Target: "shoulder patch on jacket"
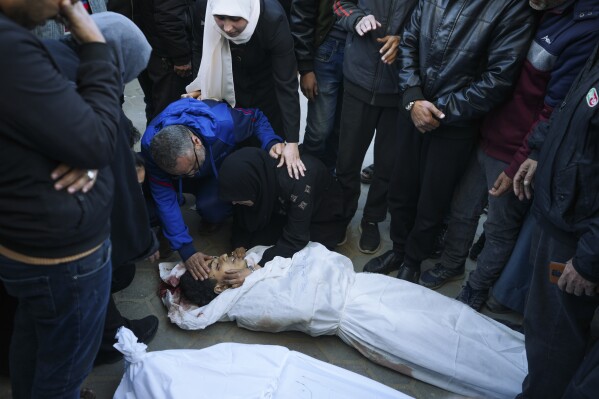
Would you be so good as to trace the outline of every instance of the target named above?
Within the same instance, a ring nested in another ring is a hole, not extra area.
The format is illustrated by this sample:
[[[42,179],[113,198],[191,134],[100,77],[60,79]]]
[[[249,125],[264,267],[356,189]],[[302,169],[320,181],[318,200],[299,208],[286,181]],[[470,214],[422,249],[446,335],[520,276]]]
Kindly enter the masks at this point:
[[[599,98],[597,90],[595,88],[591,88],[587,94],[586,99],[588,106],[592,108],[596,106],[599,102]]]

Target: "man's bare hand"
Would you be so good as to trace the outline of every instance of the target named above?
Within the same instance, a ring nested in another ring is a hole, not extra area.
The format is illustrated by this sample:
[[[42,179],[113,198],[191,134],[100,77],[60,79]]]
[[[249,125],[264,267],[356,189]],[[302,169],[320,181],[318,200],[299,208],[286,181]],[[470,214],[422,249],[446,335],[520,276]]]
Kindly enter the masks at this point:
[[[239,247],[232,251],[231,255],[236,258],[238,259],[242,259],[245,258],[246,254],[246,249],[243,247]]]
[[[160,252],[158,250],[147,258],[148,262],[149,260],[152,264],[153,263],[159,260],[160,256]]]
[[[286,143],[281,156],[280,161],[277,167],[282,167],[283,165],[287,165],[288,174],[292,178],[299,179],[299,175],[304,176],[305,174],[306,168],[301,160],[297,143]]]
[[[424,100],[420,100],[415,102],[410,112],[411,118],[415,126],[422,134],[433,130],[440,126],[440,119],[443,119],[445,116],[435,105],[428,101]]]
[[[184,263],[185,268],[189,271],[194,279],[203,281],[203,280],[207,279],[210,272],[211,271],[210,264],[211,261],[214,257],[206,255],[200,252],[197,252],[189,258]]]
[[[223,283],[232,287],[230,288],[236,288],[240,286],[244,283],[246,277],[251,274],[251,270],[247,268],[242,270],[229,270],[225,271],[225,276],[223,280]]]
[[[53,187],[57,190],[61,190],[67,187],[67,191],[72,194],[81,191],[86,194],[94,185],[97,179],[98,170],[88,170],[73,168],[65,164],[61,164],[51,172],[51,177],[55,182]]]
[[[498,197],[511,190],[513,186],[513,182],[511,178],[509,178],[503,171],[498,177],[493,185],[493,187],[489,190],[489,194],[493,196]]]
[[[274,145],[273,145],[269,151],[269,155],[273,158],[275,159],[279,159],[282,155],[285,147],[285,143],[278,143]]]
[[[582,277],[575,269],[572,263],[572,258],[566,264],[564,271],[560,277],[557,284],[560,289],[561,290],[577,296],[581,296],[584,294],[590,296],[594,296],[597,292],[597,284],[589,281]]]
[[[182,98],[189,98],[200,99],[201,97],[201,92],[200,90],[196,90],[189,93],[182,94],[181,97]]]
[[[376,42],[383,43],[383,45],[379,51],[380,54],[382,54],[382,58],[381,58],[384,63],[389,65],[393,63],[396,59],[398,54],[398,48],[400,41],[400,37],[393,35],[389,35],[382,38],[378,38]]]
[[[189,63],[188,63],[184,65],[175,65],[173,66],[173,70],[178,76],[183,78],[191,76],[192,70],[192,66],[190,61]]]
[[[305,97],[310,101],[314,100],[314,99],[318,94],[318,86],[315,74],[314,72],[307,72],[301,76],[300,80],[300,84],[301,90]]]
[[[80,1],[78,1],[73,4],[72,0],[61,0],[60,5],[60,15],[66,24],[67,24],[72,35],[78,42],[83,43],[100,42],[105,44],[105,39],[96,24]]]
[[[368,32],[376,29],[382,26],[380,22],[377,21],[373,15],[368,15],[364,17],[356,24],[355,29],[358,35],[362,36]]]
[[[531,199],[533,195],[533,191],[532,187],[537,167],[537,161],[533,160],[530,158],[523,162],[515,176],[513,183],[513,187],[515,195],[521,200],[527,199]]]

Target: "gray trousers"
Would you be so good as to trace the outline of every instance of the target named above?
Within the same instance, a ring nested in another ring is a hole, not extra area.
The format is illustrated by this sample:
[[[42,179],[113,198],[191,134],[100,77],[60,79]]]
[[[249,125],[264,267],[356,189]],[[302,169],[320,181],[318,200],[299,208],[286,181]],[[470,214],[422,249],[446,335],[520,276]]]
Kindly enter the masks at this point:
[[[460,268],[465,262],[477,228],[479,218],[485,205],[488,201],[488,213],[484,228],[486,236],[485,246],[478,258],[477,267],[470,275],[468,281],[473,289],[481,290],[490,288],[500,275],[512,252],[525,216],[530,205],[529,201],[520,201],[511,190],[499,197],[489,196],[488,191],[493,185],[500,174],[504,171],[508,164],[487,155],[479,148],[471,160],[454,194],[452,201],[448,228],[445,238],[445,248],[440,262],[447,268]]]

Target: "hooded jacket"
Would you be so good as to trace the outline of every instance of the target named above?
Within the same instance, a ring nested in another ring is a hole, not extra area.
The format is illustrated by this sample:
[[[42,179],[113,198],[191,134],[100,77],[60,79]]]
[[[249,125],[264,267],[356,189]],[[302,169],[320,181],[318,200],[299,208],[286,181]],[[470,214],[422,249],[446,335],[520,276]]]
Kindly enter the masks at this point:
[[[236,149],[238,144],[253,136],[259,140],[262,149],[268,152],[273,145],[283,140],[274,133],[267,119],[261,111],[253,109],[232,108],[225,103],[208,100],[202,101],[187,98],[179,100],[171,104],[150,123],[141,139],[141,151],[145,161],[152,196],[155,202],[158,215],[162,223],[164,234],[171,244],[172,249],[177,250],[184,261],[197,252],[194,246],[187,227],[184,223],[180,209],[176,190],[173,184],[174,177],[158,167],[151,156],[150,145],[153,138],[162,128],[171,125],[183,125],[190,129],[202,142],[206,150],[206,160],[193,178],[198,179],[218,176],[218,170],[224,158]]]

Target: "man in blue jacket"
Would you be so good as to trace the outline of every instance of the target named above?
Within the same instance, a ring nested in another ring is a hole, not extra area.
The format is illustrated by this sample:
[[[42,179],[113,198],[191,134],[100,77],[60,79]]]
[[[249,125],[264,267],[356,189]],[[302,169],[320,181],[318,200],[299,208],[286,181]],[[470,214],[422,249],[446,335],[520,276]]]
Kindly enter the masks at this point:
[[[218,170],[224,158],[235,150],[241,142],[254,138],[260,142],[262,150],[270,151],[272,155],[284,145],[281,138],[275,134],[269,122],[262,112],[256,109],[231,108],[227,103],[208,100],[202,101],[188,98],[175,101],[153,120],[144,133],[141,146],[147,169],[151,194],[156,204],[156,210],[163,227],[163,233],[170,243],[172,249],[178,251],[187,268],[196,279],[205,279],[209,270],[207,261],[211,257],[197,251],[184,221],[179,207],[183,192],[193,193],[196,198],[196,211],[202,218],[203,223],[215,224],[220,223],[231,213],[231,205],[218,200]]]

